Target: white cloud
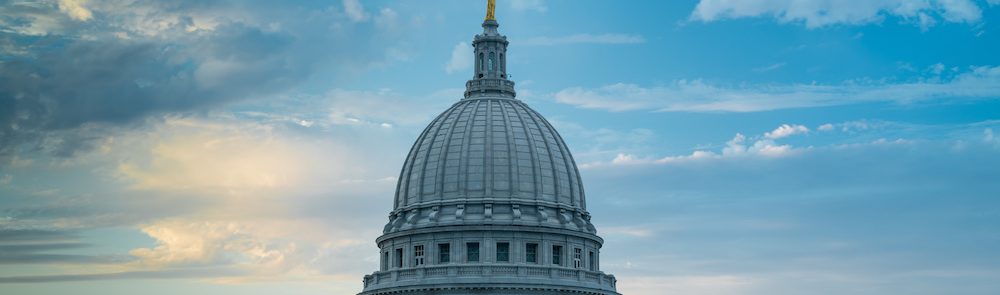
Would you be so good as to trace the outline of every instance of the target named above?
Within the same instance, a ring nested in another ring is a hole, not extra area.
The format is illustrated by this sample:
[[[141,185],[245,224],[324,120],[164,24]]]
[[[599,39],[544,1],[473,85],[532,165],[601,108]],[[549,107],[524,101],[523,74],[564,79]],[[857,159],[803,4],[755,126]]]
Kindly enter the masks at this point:
[[[193,217],[180,217],[155,221],[141,226],[140,230],[155,241],[155,246],[135,248],[128,253],[137,259],[123,266],[127,269],[138,270],[177,268],[196,266],[222,266],[241,271],[237,274],[215,280],[224,283],[257,282],[264,278],[290,277],[328,279],[321,276],[325,273],[353,273],[347,266],[353,268],[362,261],[345,261],[344,257],[367,252],[368,242],[348,228],[335,228],[310,220],[255,218],[242,220],[208,219]]]
[[[267,200],[277,198],[287,198],[288,194],[305,193],[329,189],[333,185],[329,180],[356,176],[354,157],[349,156],[356,151],[345,144],[326,140],[294,138],[276,133],[273,126],[245,121],[188,119],[170,118],[149,133],[136,133],[123,136],[107,149],[115,153],[131,152],[135,153],[121,160],[116,169],[117,176],[130,185],[133,191],[166,193],[195,199],[209,197],[214,200]],[[242,210],[248,210],[249,202]]]
[[[784,124],[768,132],[758,135],[747,136],[741,133],[736,134],[718,149],[697,147],[692,153],[659,157],[635,155],[636,153],[615,151],[610,161],[599,160],[583,163],[579,167],[586,169],[614,166],[632,166],[674,164],[711,161],[729,159],[771,159],[798,156],[818,150],[859,149],[878,147],[912,146],[916,144],[927,143],[929,139],[921,139],[929,134],[933,137],[948,136],[953,138],[947,140],[959,146],[967,146],[974,142],[982,141],[987,146],[1000,147],[1000,137],[994,135],[993,127],[978,129],[984,126],[995,126],[996,121],[986,121],[967,125],[945,126],[927,126],[885,121],[856,120],[833,124],[829,123],[821,125],[817,130],[827,132],[839,130],[852,137],[846,142],[836,142],[818,145],[810,144],[802,146],[795,146],[788,144],[778,144],[776,140],[810,132],[810,128],[796,124]],[[974,128],[976,133],[982,130],[981,137],[974,133],[970,139],[970,128]],[[944,130],[949,130],[947,134],[940,134]],[[957,132],[953,130],[967,130],[962,132]],[[878,131],[865,133],[863,131]]]
[[[741,134],[737,134],[733,139],[728,142],[722,153],[722,156],[742,156],[746,155],[753,156],[779,157],[791,154],[793,152],[793,148],[789,145],[779,145],[770,139],[760,139],[753,142],[753,144],[748,146],[745,144],[747,140],[745,136]],[[691,156],[693,159],[697,153]]]
[[[220,195],[243,195],[261,190],[278,189],[292,186],[304,175],[300,169],[307,162],[294,147],[268,138],[266,127],[258,126],[246,131],[192,120],[170,120],[157,138],[148,163],[125,162],[118,167],[121,175],[133,181],[136,189],[196,191]]]
[[[894,16],[924,28],[935,25],[938,21],[965,23],[976,23],[982,20],[982,9],[971,0],[930,0],[926,1],[894,0],[843,1],[839,0],[800,1],[792,0],[744,0],[740,1],[720,0],[701,0],[691,14],[690,19],[708,22],[729,19],[753,17],[772,17],[782,23],[804,23],[807,28],[814,28],[840,24],[861,25],[882,22],[886,16]]]
[[[777,63],[770,65],[753,69],[754,71],[759,72],[767,72],[779,69],[785,66],[787,64],[783,62],[779,62],[781,63]]]
[[[576,44],[636,44],[645,42],[645,38],[639,35],[627,34],[608,33],[606,34],[576,34],[567,36],[555,37],[535,37],[517,41],[519,45],[536,46],[546,46]]]
[[[242,228],[237,224],[233,223],[187,222],[176,220],[170,220],[144,226],[140,230],[158,242],[154,248],[138,248],[131,250],[130,254],[140,259],[138,263],[143,265],[158,267],[191,264],[206,264],[218,262],[222,259],[226,248],[230,248],[234,245],[240,244],[239,237]]]
[[[366,21],[369,17],[362,4],[357,0],[342,0],[345,12],[349,19],[354,22],[359,22]]]
[[[946,69],[945,65],[941,63],[937,63],[927,68],[927,71],[935,75],[939,75],[943,73]]]
[[[994,67],[984,66],[973,68],[950,79],[921,79],[913,82],[897,83],[858,81],[847,82],[837,85],[807,84],[774,85],[766,84],[735,87],[727,87],[712,85],[700,80],[679,80],[668,86],[644,87],[635,84],[619,83],[592,89],[577,87],[564,89],[554,94],[555,101],[585,108],[619,111],[642,110],[704,112],[752,112],[782,109],[844,105],[871,102],[895,102],[901,104],[942,99],[1000,99],[1000,66]]]
[[[374,23],[380,28],[384,30],[390,30],[394,29],[398,27],[398,13],[390,8],[382,8],[379,13],[375,18]]]
[[[774,142],[773,138],[761,138],[748,145],[748,140],[746,136],[738,132],[732,139],[727,142],[720,152],[715,152],[707,150],[695,150],[691,154],[685,155],[668,156],[659,158],[647,157],[638,157],[632,154],[624,153],[619,153],[609,162],[594,162],[581,164],[580,167],[584,169],[607,166],[640,165],[661,164],[665,164],[737,157],[754,157],[752,156],[772,158],[788,156],[793,154],[799,150],[789,145],[780,145]],[[777,130],[781,130],[780,126]]]
[[[91,11],[84,6],[88,2],[85,0],[59,0],[59,10],[65,13],[73,19],[80,21],[87,21],[91,19],[93,15]]]
[[[1000,137],[997,136],[996,137],[992,128],[986,128],[983,132],[983,141],[989,144],[991,144],[997,147],[1000,147]]]
[[[545,4],[543,0],[514,0],[510,1],[512,9],[519,11],[524,11],[529,10],[539,12],[546,12],[548,8]]]
[[[458,71],[470,69],[472,66],[473,54],[471,46],[465,42],[460,42],[453,48],[450,59],[446,63],[444,67],[445,70],[449,75]]]
[[[329,110],[328,117],[324,119],[324,123],[338,125],[379,126],[383,123],[394,125],[414,125],[425,124],[433,116],[439,113],[449,105],[462,97],[462,89],[448,89],[439,91],[423,97],[419,96],[409,96],[397,93],[390,89],[382,89],[375,91],[361,91],[338,89],[334,89],[327,94],[325,99],[330,102],[327,107]]]
[[[798,134],[804,134],[809,132],[808,128],[802,125],[795,125],[783,124],[771,132],[765,133],[765,137],[772,139],[777,139],[786,137]]]
[[[379,234],[379,228],[358,232],[357,223],[379,224],[380,218],[368,218],[357,212],[373,199],[391,203],[391,190],[396,182],[385,180],[386,162],[372,156],[386,153],[364,143],[366,136],[355,134],[346,139],[325,133],[319,138],[291,132],[300,128],[282,129],[284,121],[271,122],[243,121],[223,115],[210,118],[166,118],[163,123],[147,130],[120,135],[111,145],[111,152],[99,158],[112,163],[121,163],[113,173],[119,182],[132,187],[122,188],[125,202],[114,199],[93,199],[100,204],[114,202],[113,210],[140,215],[136,226],[156,243],[135,248],[129,252],[135,261],[107,266],[128,271],[174,270],[205,265],[227,271],[215,276],[220,283],[237,283],[257,280],[294,277],[298,279],[343,281],[342,274],[351,274],[350,280],[370,262],[358,258],[373,251],[369,243]],[[122,227],[136,224],[116,223]]]

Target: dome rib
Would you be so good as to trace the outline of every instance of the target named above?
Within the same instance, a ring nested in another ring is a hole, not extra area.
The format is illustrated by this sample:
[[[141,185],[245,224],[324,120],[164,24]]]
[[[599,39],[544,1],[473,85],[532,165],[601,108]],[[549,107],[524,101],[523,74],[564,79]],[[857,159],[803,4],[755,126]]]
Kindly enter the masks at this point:
[[[528,126],[524,123],[525,121],[522,113],[515,110],[513,113],[517,116],[522,129],[526,137],[526,141],[529,151],[528,151],[532,173],[533,186],[541,182],[541,168],[538,164],[537,154],[533,152],[537,150],[536,141],[532,135]],[[539,201],[540,195],[536,189],[532,194],[533,200]]]
[[[561,136],[549,122],[543,119],[541,122],[550,132],[553,138],[553,140],[561,144],[558,145],[559,149],[567,175],[565,176],[572,181],[570,181],[569,191],[570,199],[573,205],[586,209],[585,200],[583,190],[582,181],[580,177],[572,155],[569,151],[567,146]],[[538,112],[530,109],[538,118],[543,118]],[[572,179],[576,179],[575,183]]]

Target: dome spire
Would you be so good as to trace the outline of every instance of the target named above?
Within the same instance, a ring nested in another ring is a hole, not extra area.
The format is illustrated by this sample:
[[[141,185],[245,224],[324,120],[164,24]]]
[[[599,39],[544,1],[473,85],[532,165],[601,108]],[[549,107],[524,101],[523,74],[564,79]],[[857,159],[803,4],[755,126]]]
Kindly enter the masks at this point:
[[[482,24],[483,33],[475,36],[473,41],[475,65],[473,78],[466,83],[465,99],[486,97],[491,98],[513,98],[517,95],[514,90],[514,82],[510,81],[506,69],[506,54],[508,42],[506,37],[498,32],[499,25],[495,18],[495,0],[488,0],[486,17]]]

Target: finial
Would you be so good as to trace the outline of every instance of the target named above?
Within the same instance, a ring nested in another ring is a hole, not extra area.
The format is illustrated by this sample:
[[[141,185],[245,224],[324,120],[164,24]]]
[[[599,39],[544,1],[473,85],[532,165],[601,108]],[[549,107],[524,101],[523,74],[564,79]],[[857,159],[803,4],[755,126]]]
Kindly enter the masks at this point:
[[[495,0],[488,0],[487,11],[486,15],[485,20],[495,20],[495,13],[494,15],[495,9]]]

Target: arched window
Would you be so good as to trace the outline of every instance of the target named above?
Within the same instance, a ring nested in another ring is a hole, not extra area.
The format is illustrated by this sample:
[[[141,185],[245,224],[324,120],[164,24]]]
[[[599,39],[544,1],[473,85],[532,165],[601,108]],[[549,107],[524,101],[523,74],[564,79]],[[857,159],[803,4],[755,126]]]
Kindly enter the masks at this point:
[[[495,69],[495,54],[494,52],[490,52],[489,59],[488,63],[489,61],[488,70],[490,71],[494,71]]]
[[[479,62],[480,70],[483,71],[485,70],[484,54],[482,53],[480,53],[479,56]]]

